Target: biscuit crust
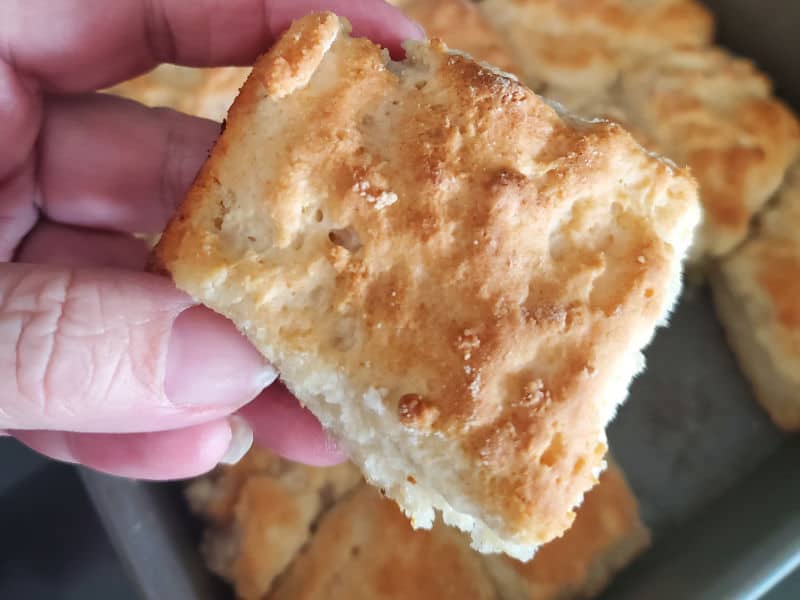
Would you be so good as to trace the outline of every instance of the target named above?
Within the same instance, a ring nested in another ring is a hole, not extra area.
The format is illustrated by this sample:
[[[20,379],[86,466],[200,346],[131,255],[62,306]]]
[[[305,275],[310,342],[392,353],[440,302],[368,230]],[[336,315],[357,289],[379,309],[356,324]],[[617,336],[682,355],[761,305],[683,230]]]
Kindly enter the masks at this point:
[[[299,553],[290,569],[277,583],[270,600],[313,600],[327,598],[341,598],[371,600],[411,598],[422,600],[465,599],[494,600],[497,596],[478,555],[471,551],[465,540],[456,532],[439,524],[430,531],[414,531],[395,504],[382,497],[373,487],[361,486],[325,515],[309,545]]]
[[[622,78],[620,103],[632,123],[652,141],[652,147],[682,165],[687,165],[700,184],[705,219],[693,255],[723,256],[746,238],[751,220],[764,206],[780,185],[787,170],[800,150],[800,124],[790,108],[773,96],[771,82],[751,61],[736,57],[719,48],[676,50],[629,70]]]
[[[530,562],[524,563],[504,557],[484,557],[501,597],[505,600],[562,600],[570,598],[590,598],[599,594],[610,582],[614,575],[648,547],[650,542],[650,534],[640,517],[637,502],[619,467],[610,460],[608,469],[601,475],[598,485],[588,492],[572,527],[562,537],[544,545]]]
[[[709,44],[713,35],[713,19],[709,11],[695,0],[569,0],[484,0],[479,5],[487,18],[509,42],[527,84],[538,93],[565,103],[572,110],[578,110],[567,101],[578,97],[583,100],[602,97],[616,81],[621,71],[642,58],[659,54],[681,46],[693,47]]]

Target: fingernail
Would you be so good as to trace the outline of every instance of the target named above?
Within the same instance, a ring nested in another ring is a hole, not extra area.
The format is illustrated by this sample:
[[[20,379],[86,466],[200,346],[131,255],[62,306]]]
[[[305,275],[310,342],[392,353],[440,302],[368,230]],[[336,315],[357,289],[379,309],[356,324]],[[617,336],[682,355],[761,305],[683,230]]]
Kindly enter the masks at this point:
[[[174,322],[169,345],[165,381],[165,390],[168,398],[175,406],[220,407],[239,407],[250,401],[277,378],[277,372],[239,332],[230,321],[203,307],[193,307],[180,314]]]
[[[252,429],[244,418],[234,415],[228,418],[231,429],[231,439],[230,444],[225,454],[220,460],[220,464],[231,465],[235,465],[245,456],[252,446],[254,437]]]

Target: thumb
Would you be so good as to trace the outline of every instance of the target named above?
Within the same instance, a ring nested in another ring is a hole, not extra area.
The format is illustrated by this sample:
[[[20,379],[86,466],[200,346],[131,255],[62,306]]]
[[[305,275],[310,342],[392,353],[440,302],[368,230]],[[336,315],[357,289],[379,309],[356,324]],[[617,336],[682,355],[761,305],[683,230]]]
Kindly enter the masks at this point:
[[[52,429],[64,431],[120,433],[176,429],[229,414],[246,403],[275,378],[275,372],[226,319],[194,304],[166,279],[147,274],[104,269],[75,269],[23,264],[1,264],[0,269],[0,429]]]

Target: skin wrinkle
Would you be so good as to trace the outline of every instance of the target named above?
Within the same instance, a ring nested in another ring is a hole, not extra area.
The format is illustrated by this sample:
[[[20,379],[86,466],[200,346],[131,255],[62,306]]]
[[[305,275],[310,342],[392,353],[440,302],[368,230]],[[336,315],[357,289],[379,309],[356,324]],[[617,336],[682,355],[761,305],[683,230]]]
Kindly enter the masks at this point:
[[[48,399],[53,399],[57,397],[57,392],[58,386],[50,384],[54,359],[57,355],[60,335],[63,330],[63,319],[67,309],[66,305],[74,279],[74,275],[72,271],[67,271],[66,280],[61,287],[63,292],[60,298],[56,299],[56,303],[55,308],[57,312],[53,330],[50,334],[51,340],[50,348],[45,357],[44,369],[42,377],[41,388],[42,413],[46,415],[51,411],[53,407],[48,405]],[[63,409],[71,413],[73,412],[67,404],[64,403]],[[22,362],[21,357],[17,357],[18,362]]]
[[[166,368],[169,350],[169,341],[163,351],[160,347],[153,350],[159,351],[160,355],[156,365],[154,367],[156,376],[148,378],[143,372],[141,375],[138,369],[131,369],[132,374],[143,388],[150,388],[152,393],[162,399],[162,403],[165,409],[173,409],[177,412],[181,409],[175,405],[169,397],[166,391]],[[147,329],[154,319],[146,316],[144,319],[135,323],[136,329]],[[172,313],[172,317],[169,323],[169,330],[172,331],[176,320],[181,315],[183,311],[163,311]],[[154,380],[159,383],[154,386],[149,384]],[[197,410],[195,414],[200,414],[203,410]]]
[[[174,306],[174,311],[155,308],[153,315],[146,315],[129,322],[116,314],[113,303],[109,305],[97,286],[87,284],[78,272],[72,271],[69,278],[61,280],[50,278],[35,294],[35,315],[26,308],[16,311],[8,309],[15,302],[21,304],[32,294],[23,285],[32,278],[22,278],[5,287],[6,297],[0,307],[0,313],[7,317],[15,315],[21,323],[10,334],[16,337],[16,393],[23,402],[29,402],[22,414],[41,414],[45,419],[36,427],[59,429],[58,423],[80,416],[87,407],[79,404],[91,398],[112,414],[118,409],[126,412],[137,397],[118,387],[122,384],[142,395],[151,397],[154,408],[163,409],[164,416],[186,413],[185,407],[173,406],[169,403],[163,386],[169,333],[181,306]],[[204,414],[215,418],[219,412],[216,407],[211,406],[189,411],[195,421]],[[75,356],[71,349],[87,349],[83,338],[99,338],[99,344],[87,344],[93,349]],[[126,290],[124,286],[112,292],[107,300],[124,301]],[[27,416],[20,421],[14,419],[15,427],[25,429],[34,426]],[[70,357],[76,357],[81,361],[74,370],[80,376],[70,377]],[[143,357],[142,361],[131,362],[124,348],[132,348],[133,355]],[[153,334],[160,342],[149,346]],[[43,405],[48,399],[56,401],[50,406]],[[41,408],[35,409],[31,402],[41,403]],[[98,430],[87,421],[88,430]]]
[[[166,361],[169,345],[168,338],[165,343],[153,348],[151,354],[157,354],[158,358],[153,363],[128,364],[128,373],[140,387],[159,399],[159,405],[172,408],[172,403],[168,400],[165,388],[166,374]],[[126,343],[132,346],[140,345],[131,337],[131,333],[138,331],[130,326],[125,328],[126,332]],[[171,331],[175,321],[181,313],[174,314],[169,324],[169,331]],[[112,382],[117,381],[113,377]]]
[[[0,286],[0,315],[11,316],[13,313],[6,308],[16,289],[19,285],[19,281],[12,282],[10,286]],[[19,397],[25,396],[22,384],[23,379],[21,362],[18,358],[15,362],[15,388]],[[15,340],[14,357],[21,357],[21,345],[23,338],[22,332],[25,327],[25,323],[20,323]],[[19,316],[22,321],[26,320],[24,313]],[[9,416],[8,422],[12,421]]]
[[[114,383],[120,374],[123,363],[124,353],[118,352],[115,355],[114,366],[105,384],[101,397],[106,398],[111,398]],[[108,322],[104,304],[97,288],[94,288],[96,293],[96,302],[100,316],[100,322],[104,324]],[[129,328],[122,328],[125,334],[124,347],[130,346],[130,333]],[[94,362],[91,363],[92,373],[92,379],[94,379]]]
[[[139,369],[136,364],[128,364],[126,352],[117,351],[115,365],[112,370],[103,394],[97,397],[113,398],[114,385],[119,379],[118,375],[127,366],[127,372],[141,388],[163,400],[167,397],[164,388],[164,369],[160,366],[156,367],[157,377],[147,377],[149,368]],[[115,347],[127,348],[136,346],[131,334],[143,326],[145,331],[153,319],[147,317],[136,323],[123,322],[121,327],[108,327],[100,334],[111,338],[120,340],[121,344]],[[113,323],[114,317],[108,318],[103,299],[97,288],[93,288],[97,295],[97,304],[101,317],[100,323]],[[165,361],[166,352],[157,347],[152,350],[162,355],[161,364]],[[177,315],[174,315],[170,323],[170,331]],[[155,379],[159,384],[155,385],[151,382]]]
[[[21,384],[22,380],[22,367],[21,362],[18,358],[15,363],[15,387],[17,391],[17,397],[23,397]],[[16,337],[15,343],[14,356],[17,357],[21,356],[21,343],[23,338],[21,334],[24,327],[24,325],[22,325]],[[11,423],[12,421],[10,415],[4,411],[2,413],[7,423]],[[0,305],[0,312],[2,309],[2,305]],[[2,409],[2,405],[0,405],[0,409]]]
[[[47,296],[38,294],[33,309],[15,310],[9,310],[8,306],[21,294],[19,289],[27,282],[24,276],[12,282],[8,287],[0,305],[0,314],[7,315],[16,315],[20,321],[16,332],[15,347],[15,387],[19,396],[39,405],[42,413],[46,414],[46,409],[44,397],[44,375],[47,363],[39,369],[43,375],[35,378],[38,383],[38,395],[29,385],[30,374],[37,369],[30,368],[30,361],[25,358],[25,344],[35,333],[30,331],[38,326],[38,318],[46,315],[47,311],[42,308],[42,300],[53,300]],[[52,355],[52,342],[51,347],[47,354],[47,361]],[[42,358],[41,353],[36,353],[36,358]],[[51,336],[55,328],[51,328],[50,334]],[[55,299],[56,303],[60,304],[59,300]]]

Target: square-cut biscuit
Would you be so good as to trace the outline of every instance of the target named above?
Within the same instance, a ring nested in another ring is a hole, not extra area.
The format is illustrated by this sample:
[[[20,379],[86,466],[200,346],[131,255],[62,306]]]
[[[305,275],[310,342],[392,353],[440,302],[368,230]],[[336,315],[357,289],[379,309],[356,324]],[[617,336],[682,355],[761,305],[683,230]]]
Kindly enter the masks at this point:
[[[586,496],[573,525],[562,537],[543,546],[529,563],[524,563],[505,557],[490,556],[484,559],[503,600],[563,600],[594,597],[608,585],[616,573],[647,548],[650,542],[649,531],[641,520],[636,499],[629,487],[621,470],[611,461],[607,470],[601,475],[599,483]]]
[[[800,149],[800,127],[791,110],[773,96],[770,81],[748,60],[738,58],[719,48],[675,50],[647,61],[625,72],[622,78],[620,104],[632,124],[646,135],[655,149],[682,165],[688,165],[700,184],[700,193],[704,211],[704,221],[693,256],[720,256],[730,251],[746,237],[751,220],[774,193]]]
[[[708,10],[695,0],[483,0],[479,5],[487,17],[508,41],[525,80],[535,91],[562,103],[571,110],[581,113],[576,103],[583,104],[603,98],[617,80],[621,71],[641,58],[656,55],[678,46],[701,46],[710,42],[713,34],[713,20]]]
[[[467,53],[477,60],[484,61],[506,72],[518,74],[519,70],[507,45],[500,35],[489,23],[471,0],[389,0],[411,18],[421,24],[430,38],[439,38],[450,47]]]
[[[232,467],[221,467],[211,474],[193,481],[187,488],[187,497],[194,512],[202,517],[208,524],[204,541],[204,553],[211,569],[234,584],[238,597],[247,600],[259,600],[267,594],[275,578],[284,570],[311,535],[311,527],[318,517],[339,498],[362,481],[358,470],[350,464],[324,468],[318,468],[292,463],[269,452],[253,448],[240,463]]]
[[[782,429],[800,432],[800,162],[793,167],[776,198],[776,202],[761,219],[755,235],[720,264],[712,277],[712,287],[718,313],[725,328],[729,341],[739,360],[740,366],[751,382],[758,400]]]
[[[179,287],[234,321],[280,372],[285,383],[338,439],[369,480],[398,502],[417,526],[430,527],[438,508],[447,522],[470,532],[477,548],[525,557],[570,526],[577,506],[604,466],[606,426],[643,363],[642,351],[674,302],[680,286],[681,264],[700,213],[691,177],[646,152],[618,125],[568,119],[520,84],[434,42],[407,43],[408,59],[398,64],[368,40],[350,38],[346,24],[332,14],[303,17],[258,63],[229,113],[226,128],[156,250],[157,267],[170,273]]]
[[[308,545],[300,552],[285,575],[278,580],[270,600],[320,600],[330,598],[345,598],[349,600],[399,600],[412,598],[416,600],[494,600],[496,596],[493,586],[481,562],[480,556],[473,552],[460,534],[438,523],[431,531],[415,531],[394,503],[382,498],[374,488],[362,486],[341,501],[323,517],[315,534]]]

